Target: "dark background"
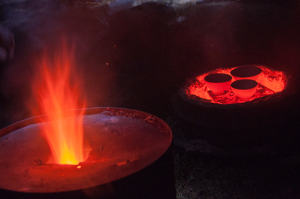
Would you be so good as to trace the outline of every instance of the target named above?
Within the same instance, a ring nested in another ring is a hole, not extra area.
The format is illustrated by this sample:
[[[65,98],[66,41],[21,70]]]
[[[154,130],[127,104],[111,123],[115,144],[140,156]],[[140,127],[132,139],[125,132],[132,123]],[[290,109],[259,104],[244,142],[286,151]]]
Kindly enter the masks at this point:
[[[87,1],[30,0],[24,1],[7,1],[0,3],[0,23],[6,26],[15,34],[16,50],[14,60],[1,64],[0,111],[0,121],[1,127],[30,116],[27,107],[31,94],[30,85],[35,71],[33,62],[44,47],[53,48],[61,35],[73,41],[77,48],[77,61],[83,80],[89,106],[120,106],[142,110],[156,115],[166,120],[173,129],[174,137],[173,153],[175,160],[175,171],[177,195],[178,199],[221,199],[226,198],[235,199],[300,198],[300,178],[299,159],[297,154],[281,157],[231,157],[218,155],[202,149],[210,146],[187,139],[183,140],[181,135],[189,134],[192,127],[183,123],[174,112],[171,100],[188,78],[216,67],[246,64],[265,64],[292,74],[294,78],[298,77],[300,45],[299,37],[300,33],[300,9],[297,1],[280,0],[274,1],[203,1],[196,4],[189,4],[178,7],[172,7],[164,4],[148,3],[136,7],[123,9],[106,6],[98,6]],[[298,91],[298,85],[291,85]],[[292,129],[287,129],[286,136]]]

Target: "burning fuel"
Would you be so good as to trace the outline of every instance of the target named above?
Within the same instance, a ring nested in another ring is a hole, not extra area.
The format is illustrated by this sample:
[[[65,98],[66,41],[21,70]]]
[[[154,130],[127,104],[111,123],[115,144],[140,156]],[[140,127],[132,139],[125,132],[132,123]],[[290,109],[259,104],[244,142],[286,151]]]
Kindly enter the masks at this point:
[[[243,103],[252,101],[256,99],[282,92],[285,88],[287,83],[287,78],[284,72],[272,70],[264,66],[258,65],[249,65],[247,66],[236,67],[228,68],[220,68],[198,76],[196,77],[195,81],[187,87],[185,91],[188,96],[195,96],[203,100],[218,104],[228,104]],[[224,75],[233,77],[228,79],[228,81],[222,81],[221,77],[220,79],[215,79],[210,78],[220,76],[226,76]],[[244,73],[245,71],[252,75],[248,75]],[[256,81],[257,85],[252,83]],[[220,89],[224,89],[221,93]],[[240,73],[240,76],[236,75]],[[237,70],[242,69],[239,71]]]
[[[45,122],[47,123],[42,130],[52,153],[49,162],[51,163],[60,164],[77,165],[81,162],[85,161],[87,157],[85,153],[83,125],[83,119],[85,104],[84,98],[83,98],[78,85],[80,79],[76,73],[75,68],[74,53],[74,49],[68,46],[64,41],[60,48],[56,50],[53,54],[49,52],[44,53],[37,65],[38,68],[33,87],[33,93],[36,100],[37,101],[36,108],[45,115]],[[76,109],[83,110],[78,112],[77,112],[69,110]],[[32,110],[36,113],[36,109]]]

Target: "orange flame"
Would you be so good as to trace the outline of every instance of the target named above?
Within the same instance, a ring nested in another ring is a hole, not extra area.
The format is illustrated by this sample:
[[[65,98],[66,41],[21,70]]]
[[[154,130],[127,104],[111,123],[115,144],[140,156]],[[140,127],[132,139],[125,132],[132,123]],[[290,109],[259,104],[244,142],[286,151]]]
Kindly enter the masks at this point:
[[[75,67],[74,60],[74,52],[73,48],[68,48],[64,42],[62,46],[52,57],[45,53],[42,57],[41,61],[38,65],[40,73],[38,75],[35,80],[33,90],[39,105],[39,111],[42,111],[46,116],[45,122],[50,121],[47,125],[44,125],[42,130],[49,145],[52,154],[51,163],[62,164],[77,165],[81,162],[85,161],[86,157],[84,153],[83,124],[83,119],[85,104],[80,95],[79,89],[77,85],[79,79],[75,75],[73,68]],[[70,109],[80,108],[80,112],[70,111]]]

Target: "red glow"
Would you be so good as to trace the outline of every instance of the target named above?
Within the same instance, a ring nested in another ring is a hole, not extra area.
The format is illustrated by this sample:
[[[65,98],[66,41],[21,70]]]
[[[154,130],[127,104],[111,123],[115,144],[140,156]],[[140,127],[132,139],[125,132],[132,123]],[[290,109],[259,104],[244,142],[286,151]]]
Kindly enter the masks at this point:
[[[82,111],[79,114],[74,112],[65,111],[76,108],[82,108],[83,111],[85,107],[77,85],[79,79],[76,75],[73,70],[75,66],[73,54],[74,54],[73,49],[69,48],[64,44],[55,52],[54,56],[49,56],[52,54],[45,53],[37,67],[39,72],[35,79],[33,90],[35,96],[38,104],[39,112],[43,112],[46,116],[45,122],[50,121],[47,125],[44,125],[42,129],[51,151],[52,155],[50,162],[58,164],[64,164],[77,165],[86,159],[86,155],[84,154],[83,137],[83,118],[84,112]]]
[[[201,75],[197,76],[195,80],[192,84],[187,87],[185,91],[188,96],[195,96],[208,101],[212,103],[221,104],[228,104],[243,103],[247,102],[252,101],[259,98],[281,92],[285,89],[287,82],[287,77],[282,71],[278,71],[272,70],[264,66],[257,65],[262,71],[258,76],[256,80],[258,84],[257,89],[255,93],[252,97],[248,98],[241,98],[235,95],[232,89],[221,95],[214,95],[208,88],[206,83],[204,79],[208,74],[215,73],[222,73],[230,75],[231,71],[237,67],[227,68],[220,68]]]
[[[226,74],[218,73],[214,73],[216,74],[211,74],[206,76],[204,79],[204,80],[206,84],[208,89],[215,95],[219,95],[223,94],[230,89],[230,85],[231,83],[232,77]]]

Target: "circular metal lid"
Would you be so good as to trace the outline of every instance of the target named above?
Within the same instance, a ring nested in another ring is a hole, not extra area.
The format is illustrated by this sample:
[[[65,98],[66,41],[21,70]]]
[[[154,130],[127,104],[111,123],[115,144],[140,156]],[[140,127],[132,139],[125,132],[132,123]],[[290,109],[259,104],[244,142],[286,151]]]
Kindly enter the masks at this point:
[[[231,86],[233,88],[241,90],[246,90],[251,89],[257,86],[257,82],[253,80],[248,79],[245,79],[241,80],[237,80],[232,83]]]
[[[230,75],[221,73],[213,73],[208,75],[204,78],[205,80],[205,81],[213,83],[218,83],[227,82],[231,80],[233,78]]]
[[[0,188],[14,191],[25,192],[46,193],[78,190],[111,182],[134,173],[144,168],[155,161],[167,150],[171,143],[172,139],[172,133],[167,124],[160,119],[152,115],[142,112],[134,110],[119,108],[92,108],[87,110],[84,119],[84,127],[85,139],[91,149],[88,159],[79,165],[53,165],[46,163],[50,154],[50,150],[46,141],[44,138],[40,127],[48,123],[39,122],[39,117],[30,118],[14,124],[4,129],[0,130]]]
[[[260,74],[263,71],[260,68],[254,65],[242,65],[244,66],[240,66],[236,68],[231,71],[231,75],[232,75],[236,77],[242,77],[240,78],[247,77],[252,77]]]

